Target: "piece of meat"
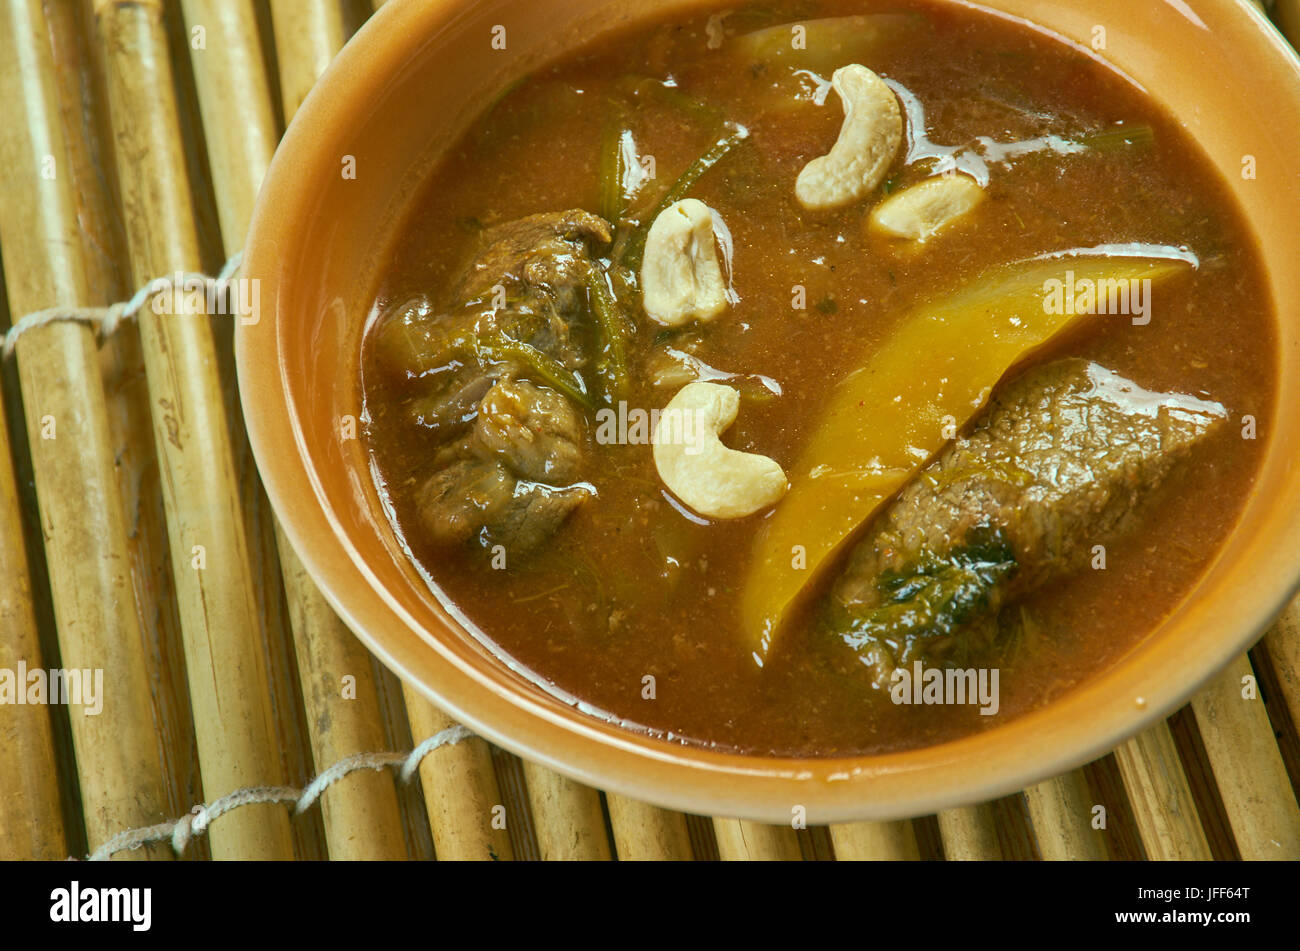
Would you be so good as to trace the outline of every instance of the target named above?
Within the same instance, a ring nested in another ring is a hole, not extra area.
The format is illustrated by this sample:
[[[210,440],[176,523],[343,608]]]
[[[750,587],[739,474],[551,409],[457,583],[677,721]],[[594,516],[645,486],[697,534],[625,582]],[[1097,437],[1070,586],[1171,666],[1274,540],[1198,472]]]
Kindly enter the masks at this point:
[[[830,623],[875,671],[877,683],[886,681],[894,666],[923,656],[940,658],[970,629],[985,626],[1002,604],[1088,564],[1094,547],[1124,534],[1136,519],[1141,498],[1164,480],[1174,466],[1227,419],[1222,405],[1178,394],[1150,392],[1098,365],[1071,358],[1036,368],[1001,390],[968,434],[956,440],[922,471],[878,517],[850,555],[845,572],[832,589]]]
[[[585,447],[583,422],[569,401],[558,392],[520,380],[504,379],[495,383],[478,404],[474,433],[475,448],[481,455],[506,462],[513,471],[526,478],[550,483],[570,481],[579,470]]]
[[[581,343],[573,338],[587,311],[586,281],[593,264],[592,248],[607,245],[612,236],[607,222],[582,210],[534,215],[495,226],[483,234],[483,246],[455,286],[450,306],[439,310],[427,295],[417,295],[388,310],[372,337],[379,363],[396,378],[422,382],[450,371],[479,368],[477,344],[489,342],[498,333],[537,348],[572,370],[585,364]]]
[[[592,248],[608,245],[613,234],[606,220],[579,209],[562,212],[538,214],[491,227],[483,236],[484,247],[467,269],[456,290],[457,300],[491,302],[498,288],[505,291],[505,307],[493,312],[493,320],[527,323],[530,336],[510,335],[531,344],[572,369],[583,365],[582,349],[572,337],[588,309],[587,282],[593,266]]]
[[[458,285],[455,297],[463,301],[490,293],[493,286],[499,284],[523,283],[535,287],[546,287],[561,295],[575,292],[585,281],[590,263],[592,246],[603,247],[612,240],[611,226],[602,218],[576,208],[562,212],[536,214],[490,227],[482,236],[483,248],[470,265]],[[577,301],[565,301],[568,306],[576,305]]]
[[[489,544],[502,543],[510,552],[525,553],[536,549],[549,539],[571,513],[593,495],[593,490],[585,484],[556,487],[534,482],[518,481],[510,503],[504,508],[497,519],[487,527]]]
[[[584,418],[561,392],[528,379],[540,362],[501,345],[502,339],[528,345],[572,372],[586,364],[583,330],[589,308],[587,285],[595,267],[593,249],[610,243],[611,229],[603,219],[578,209],[564,212],[536,215],[497,225],[484,233],[481,247],[452,292],[452,308],[439,312],[425,294],[414,297],[385,314],[372,339],[378,364],[414,392],[405,409],[413,425],[430,443],[430,473],[415,494],[420,524],[430,540],[439,545],[461,545],[472,540],[521,552],[539,545],[594,491],[588,485],[561,485],[577,479],[587,447]]]
[[[473,375],[465,384],[459,379],[453,380],[450,385],[415,400],[410,404],[409,415],[411,422],[440,440],[454,438],[477,419],[481,400],[497,382],[493,375]]]
[[[422,380],[447,368],[456,351],[464,347],[464,335],[473,330],[473,321],[440,320],[430,299],[425,295],[417,295],[389,308],[380,318],[368,342],[377,365],[388,377],[410,383]]]
[[[420,525],[430,539],[439,545],[461,545],[475,539],[485,549],[501,543],[510,553],[526,553],[543,543],[573,510],[593,493],[585,484],[557,487],[517,479],[501,462],[481,459],[462,459],[437,469],[419,488],[416,495]]]
[[[480,400],[472,416],[472,430],[458,442],[444,444],[431,458],[433,472],[419,488],[416,499],[421,524],[430,539],[442,545],[459,545],[476,538],[485,548],[499,543],[516,552],[530,551],[556,530],[570,512],[594,493],[589,485],[557,486],[577,477],[586,446],[585,424],[570,402],[558,392],[528,382],[507,378],[494,382]]]
[[[509,504],[513,494],[516,481],[506,468],[498,463],[472,459],[463,459],[438,468],[417,490],[415,498],[419,513],[419,523],[431,540],[440,545],[463,545],[476,535],[488,524],[496,520]]]

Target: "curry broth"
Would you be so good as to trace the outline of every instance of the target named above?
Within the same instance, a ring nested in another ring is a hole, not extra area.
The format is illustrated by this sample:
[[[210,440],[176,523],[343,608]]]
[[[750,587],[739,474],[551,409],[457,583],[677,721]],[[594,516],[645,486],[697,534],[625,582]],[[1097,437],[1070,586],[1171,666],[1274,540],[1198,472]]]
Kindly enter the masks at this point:
[[[696,355],[715,368],[778,380],[782,396],[744,402],[727,445],[773,457],[788,471],[830,390],[910,310],[996,265],[1057,250],[1130,242],[1183,246],[1200,257],[1198,271],[1159,288],[1148,326],[1118,316],[1096,318],[1052,351],[1090,358],[1148,388],[1184,392],[1222,402],[1232,415],[1229,425],[1150,498],[1140,529],[1108,547],[1106,571],[1086,571],[1023,602],[1039,637],[1009,644],[981,662],[1001,668],[1001,714],[982,718],[974,707],[895,706],[858,673],[842,648],[798,623],[761,671],[736,630],[737,605],[755,533],[768,513],[705,525],[668,496],[646,445],[594,445],[583,475],[599,495],[570,516],[545,549],[492,571],[483,552],[436,550],[414,530],[412,490],[429,465],[429,451],[401,412],[408,393],[364,362],[368,444],[405,541],[429,578],[494,644],[546,686],[591,710],[675,740],[758,753],[831,756],[910,748],[951,739],[1033,709],[1110,664],[1148,634],[1190,589],[1230,529],[1248,493],[1265,441],[1241,439],[1239,418],[1250,413],[1265,434],[1273,408],[1276,339],[1265,279],[1241,215],[1195,143],[1141,91],[1090,57],[1018,24],[953,5],[890,3],[917,16],[916,37],[880,49],[865,65],[906,88],[924,107],[929,139],[956,146],[984,134],[1002,141],[1034,138],[1053,128],[1152,127],[1153,145],[1074,155],[1040,154],[991,168],[987,200],[974,214],[915,253],[898,252],[863,228],[873,198],[833,212],[807,212],[794,199],[793,183],[802,166],[833,143],[843,116],[833,92],[824,105],[790,100],[790,82],[706,47],[706,17],[636,27],[568,55],[503,95],[447,155],[416,202],[382,286],[376,311],[422,291],[439,303],[464,266],[481,226],[546,211],[597,207],[597,157],[613,85],[628,75],[675,79],[677,89],[747,127],[752,139],[703,177],[689,193],[719,212],[735,242],[731,265],[739,303],[704,331]],[[669,183],[716,139],[716,130],[676,102],[645,97],[630,120],[638,145],[655,158],[657,184]],[[809,17],[876,11],[862,3],[773,3],[768,18],[741,10],[738,31]],[[634,379],[629,407],[662,407],[672,393]],[[893,188],[921,179],[927,172],[898,163]],[[643,319],[635,346],[650,347],[660,329]],[[792,308],[794,286],[806,287],[806,309]],[[642,699],[645,676],[655,677],[655,698]]]

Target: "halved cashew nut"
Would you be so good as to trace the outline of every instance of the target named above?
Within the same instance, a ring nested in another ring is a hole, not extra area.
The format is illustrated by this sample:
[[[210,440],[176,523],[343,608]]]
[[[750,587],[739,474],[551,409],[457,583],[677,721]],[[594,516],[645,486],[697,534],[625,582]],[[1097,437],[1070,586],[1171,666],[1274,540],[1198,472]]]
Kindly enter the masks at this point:
[[[874,208],[870,216],[870,225],[874,230],[896,237],[923,242],[971,211],[985,199],[984,189],[969,176],[954,174],[927,179],[889,197]]]
[[[694,382],[682,387],[661,413],[653,437],[653,455],[658,474],[667,487],[691,509],[703,516],[724,519],[744,517],[776,503],[788,489],[788,482],[780,465],[766,456],[731,449],[723,445],[719,437],[735,420],[739,406],[739,394],[733,388],[709,382]]]
[[[896,95],[877,74],[862,65],[853,64],[836,69],[832,77],[832,86],[839,95],[846,114],[838,138],[830,152],[809,162],[800,173],[795,184],[796,197],[805,208],[816,210],[837,208],[858,200],[875,190],[884,179],[902,142],[904,129],[902,113]]]
[[[692,320],[708,321],[722,313],[728,305],[727,291],[715,246],[713,216],[707,205],[695,199],[685,199],[668,206],[653,222],[646,239],[641,274],[644,310],[651,319],[662,325],[675,327]]]

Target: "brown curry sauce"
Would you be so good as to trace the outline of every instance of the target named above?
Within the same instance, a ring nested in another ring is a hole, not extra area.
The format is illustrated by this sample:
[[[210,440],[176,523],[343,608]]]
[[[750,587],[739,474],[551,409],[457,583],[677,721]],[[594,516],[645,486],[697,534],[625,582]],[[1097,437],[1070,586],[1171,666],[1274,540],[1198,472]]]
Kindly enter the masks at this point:
[[[1075,155],[1042,154],[991,169],[987,201],[971,216],[915,253],[895,253],[863,227],[875,198],[833,212],[806,212],[794,199],[793,182],[802,166],[833,143],[843,115],[833,92],[824,106],[783,99],[775,71],[706,49],[706,17],[638,26],[571,53],[511,90],[449,151],[414,204],[383,283],[375,312],[421,291],[438,296],[460,275],[481,226],[567,207],[597,210],[597,157],[613,85],[628,75],[675,79],[676,88],[749,128],[752,140],[703,177],[690,192],[722,215],[734,239],[735,307],[701,334],[697,356],[716,368],[779,380],[782,396],[744,403],[727,445],[773,457],[788,470],[830,389],[905,311],[1000,263],[1071,248],[1135,242],[1186,247],[1201,260],[1195,274],[1157,289],[1151,323],[1136,327],[1124,316],[1101,317],[1044,356],[1084,356],[1153,390],[1174,390],[1219,401],[1231,411],[1230,425],[1147,501],[1140,529],[1108,548],[1106,571],[1086,571],[1021,603],[1040,633],[1032,647],[1009,643],[983,662],[1000,668],[1001,714],[982,718],[974,707],[894,706],[857,673],[842,646],[799,623],[760,671],[736,630],[736,608],[759,516],[698,525],[669,498],[646,445],[595,445],[583,477],[599,494],[570,517],[546,548],[493,571],[483,551],[435,549],[414,532],[413,487],[428,468],[430,451],[402,413],[408,394],[365,361],[366,439],[406,543],[432,583],[480,629],[483,637],[549,688],[594,712],[681,741],[757,753],[833,756],[912,748],[951,739],[1038,707],[1113,662],[1149,634],[1192,587],[1235,522],[1260,462],[1264,439],[1242,439],[1240,418],[1251,414],[1264,434],[1274,402],[1275,328],[1264,276],[1245,221],[1199,147],[1143,92],[1092,57],[1018,23],[940,3],[889,4],[918,14],[918,38],[884,48],[863,64],[909,90],[924,106],[930,141],[957,146],[985,134],[1001,141],[1033,138],[1051,129],[1150,125],[1155,144]],[[661,189],[716,139],[716,128],[671,101],[645,97],[630,120],[638,145],[654,157]],[[860,3],[774,3],[769,19],[735,20],[737,31],[809,17],[876,11]],[[634,379],[629,407],[661,407],[673,393]],[[661,328],[642,320],[634,348],[651,348]],[[900,163],[891,187],[910,184],[928,173]],[[792,309],[794,286],[806,287],[806,310]],[[654,677],[654,699],[644,699],[646,676]]]

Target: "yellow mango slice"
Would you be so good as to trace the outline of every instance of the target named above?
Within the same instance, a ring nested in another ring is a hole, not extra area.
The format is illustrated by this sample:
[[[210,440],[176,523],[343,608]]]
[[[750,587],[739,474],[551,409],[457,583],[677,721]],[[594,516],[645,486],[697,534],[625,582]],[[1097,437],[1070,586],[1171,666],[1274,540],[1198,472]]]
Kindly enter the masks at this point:
[[[809,69],[823,74],[826,80],[836,68],[855,63],[866,63],[878,56],[881,50],[913,33],[926,24],[924,18],[914,14],[865,14],[790,22],[761,29],[735,37],[731,42],[731,50],[749,61],[783,63],[794,69]]]
[[[1141,302],[1149,308],[1149,283],[1192,269],[1188,262],[1176,258],[1080,256],[1022,262],[991,271],[951,296],[913,311],[889,338],[839,384],[796,464],[788,471],[791,488],[758,535],[741,601],[741,633],[760,666],[772,650],[789,615],[856,530],[984,406],[993,388],[1010,367],[1084,320],[1130,320],[1125,316],[1089,316],[1096,311],[1113,314],[1134,285],[1144,293]]]

